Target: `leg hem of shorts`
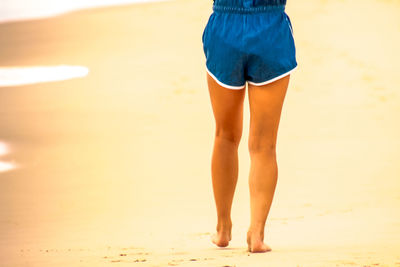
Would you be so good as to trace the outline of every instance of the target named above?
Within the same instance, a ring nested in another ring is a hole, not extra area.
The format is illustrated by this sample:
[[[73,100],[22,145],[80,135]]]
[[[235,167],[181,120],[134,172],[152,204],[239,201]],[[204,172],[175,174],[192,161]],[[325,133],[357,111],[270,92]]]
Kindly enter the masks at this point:
[[[265,85],[271,83],[288,75],[297,68],[297,65],[289,71],[272,79],[259,83],[255,83],[250,81],[246,81],[250,84],[258,86]]]
[[[227,88],[228,89],[236,90],[240,90],[245,88],[246,84],[245,84],[242,86],[231,86],[223,83],[216,78],[217,77],[210,72],[212,71],[209,71],[207,66],[206,65],[206,70],[208,73],[217,83],[223,87]]]

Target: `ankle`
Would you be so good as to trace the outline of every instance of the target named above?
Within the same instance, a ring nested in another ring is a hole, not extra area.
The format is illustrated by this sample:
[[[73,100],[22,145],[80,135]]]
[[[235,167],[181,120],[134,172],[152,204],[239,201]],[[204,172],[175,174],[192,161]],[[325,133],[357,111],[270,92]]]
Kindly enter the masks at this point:
[[[247,234],[249,236],[254,236],[261,237],[262,240],[264,236],[264,229],[260,228],[249,228]]]
[[[230,219],[228,219],[220,220],[222,219],[218,220],[217,225],[217,231],[222,230],[230,230],[232,227],[232,223]]]

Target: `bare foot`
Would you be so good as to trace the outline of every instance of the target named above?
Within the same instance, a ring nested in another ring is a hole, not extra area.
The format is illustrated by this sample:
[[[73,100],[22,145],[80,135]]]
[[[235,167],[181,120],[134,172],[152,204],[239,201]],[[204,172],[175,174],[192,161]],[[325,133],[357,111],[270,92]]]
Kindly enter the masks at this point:
[[[211,241],[215,244],[220,247],[225,247],[229,245],[229,241],[231,240],[231,230],[232,226],[230,223],[230,225],[223,227],[221,227],[217,226],[217,233],[214,233],[211,238]]]
[[[259,253],[261,253],[271,251],[271,248],[263,242],[264,236],[264,235],[262,232],[261,234],[257,233],[253,233],[249,230],[247,233],[247,240],[248,248],[248,252]]]

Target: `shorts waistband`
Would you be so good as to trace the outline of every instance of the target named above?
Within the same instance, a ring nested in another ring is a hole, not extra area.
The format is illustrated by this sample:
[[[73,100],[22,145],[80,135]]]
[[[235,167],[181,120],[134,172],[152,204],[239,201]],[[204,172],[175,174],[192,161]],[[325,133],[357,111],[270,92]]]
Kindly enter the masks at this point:
[[[218,12],[239,13],[254,13],[274,11],[285,11],[286,0],[214,0],[213,10]]]

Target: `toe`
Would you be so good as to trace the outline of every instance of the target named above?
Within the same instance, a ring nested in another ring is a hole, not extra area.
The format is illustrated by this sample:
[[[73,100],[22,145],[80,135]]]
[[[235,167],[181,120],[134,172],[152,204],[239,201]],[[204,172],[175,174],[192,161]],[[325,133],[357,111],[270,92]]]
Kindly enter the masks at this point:
[[[215,244],[217,244],[217,235],[215,234],[214,233],[211,237],[211,241]]]
[[[270,251],[271,251],[271,249],[268,245],[264,244],[263,247],[263,251],[267,252]]]

